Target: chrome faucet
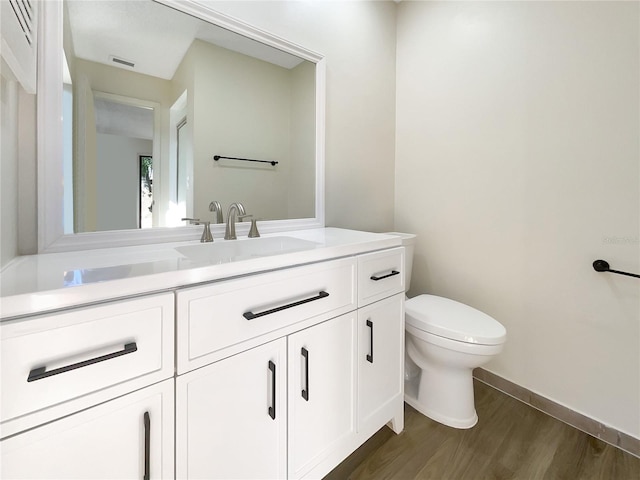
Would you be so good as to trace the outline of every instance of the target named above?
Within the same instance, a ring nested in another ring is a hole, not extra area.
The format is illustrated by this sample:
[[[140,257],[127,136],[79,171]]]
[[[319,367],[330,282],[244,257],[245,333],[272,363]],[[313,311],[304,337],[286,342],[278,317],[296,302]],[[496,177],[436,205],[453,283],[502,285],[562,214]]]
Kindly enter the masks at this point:
[[[239,203],[232,203],[229,208],[227,215],[227,217],[224,240],[233,240],[237,239],[235,230],[236,214],[237,214],[238,219],[242,220],[244,218],[250,217],[253,215],[247,215],[244,208],[242,204],[238,202]]]
[[[202,224],[204,227],[200,242],[204,243],[207,242],[213,242],[214,240],[212,234],[210,230],[210,222],[206,221],[202,222],[200,219],[190,218],[182,218],[181,221],[187,221],[191,224],[198,225]]]
[[[216,211],[216,223],[219,224],[223,223],[223,214],[221,206],[219,202],[214,200],[209,205],[209,211],[212,212]]]

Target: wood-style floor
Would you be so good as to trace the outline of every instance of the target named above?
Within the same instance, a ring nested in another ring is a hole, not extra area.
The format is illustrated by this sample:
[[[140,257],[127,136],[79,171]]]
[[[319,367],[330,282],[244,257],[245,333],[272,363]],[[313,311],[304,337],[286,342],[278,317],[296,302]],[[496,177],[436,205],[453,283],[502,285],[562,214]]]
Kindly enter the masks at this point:
[[[563,423],[516,400],[480,382],[474,381],[476,408],[479,418],[478,424],[470,430],[459,430],[437,424],[405,404],[405,431],[398,436],[385,427],[331,472],[324,480],[412,480],[416,479],[455,480],[506,479],[640,480],[640,459]]]

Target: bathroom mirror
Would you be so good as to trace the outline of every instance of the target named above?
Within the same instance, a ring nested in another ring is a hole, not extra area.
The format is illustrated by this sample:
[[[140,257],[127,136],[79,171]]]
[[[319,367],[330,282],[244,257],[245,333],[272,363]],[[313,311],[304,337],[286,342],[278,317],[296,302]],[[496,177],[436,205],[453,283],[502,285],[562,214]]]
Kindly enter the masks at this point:
[[[217,214],[209,209],[212,202],[219,201],[225,214],[231,202],[242,202],[247,212],[259,218],[262,232],[323,226],[324,63],[321,56],[191,1],[149,0],[92,2],[69,0],[45,3],[42,65],[38,99],[38,151],[50,153],[38,157],[39,251],[44,252],[182,240],[199,238],[198,227],[186,227],[181,217],[193,217],[216,223]],[[223,225],[212,225],[213,237],[222,235]]]

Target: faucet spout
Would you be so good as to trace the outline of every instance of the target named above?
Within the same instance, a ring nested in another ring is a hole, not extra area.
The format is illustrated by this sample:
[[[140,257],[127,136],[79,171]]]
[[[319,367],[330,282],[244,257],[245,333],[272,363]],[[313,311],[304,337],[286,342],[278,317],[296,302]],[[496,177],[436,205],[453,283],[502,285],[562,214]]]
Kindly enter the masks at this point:
[[[231,204],[228,211],[224,239],[227,240],[233,240],[237,239],[235,228],[236,219],[236,215],[241,218],[247,217],[244,207],[241,203],[237,202]]]
[[[223,215],[222,208],[219,202],[214,200],[209,205],[209,211],[212,212],[216,212],[216,221],[215,223],[219,224],[223,223]]]

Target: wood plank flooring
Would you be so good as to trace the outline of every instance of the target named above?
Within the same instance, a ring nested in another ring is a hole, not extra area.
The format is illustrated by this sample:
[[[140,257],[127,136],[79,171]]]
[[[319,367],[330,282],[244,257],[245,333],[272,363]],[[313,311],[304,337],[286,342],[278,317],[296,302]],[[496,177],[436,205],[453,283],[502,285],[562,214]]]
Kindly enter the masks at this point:
[[[556,480],[640,480],[640,459],[563,423],[474,379],[475,396],[479,422],[473,429],[459,430],[438,424],[405,405],[405,431],[398,436],[385,427],[331,472],[324,480],[421,480],[425,479],[444,480],[520,479],[525,480],[543,479]]]

